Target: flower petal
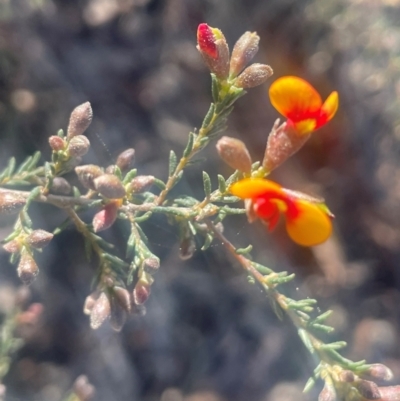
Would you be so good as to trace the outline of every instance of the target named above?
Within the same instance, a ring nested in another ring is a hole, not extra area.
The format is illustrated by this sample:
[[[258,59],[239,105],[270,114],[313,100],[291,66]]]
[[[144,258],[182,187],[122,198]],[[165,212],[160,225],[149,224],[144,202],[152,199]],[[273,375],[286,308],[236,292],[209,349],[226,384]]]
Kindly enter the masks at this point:
[[[313,117],[321,109],[322,101],[318,92],[306,81],[300,78],[293,76],[285,76],[276,80],[271,86],[269,92],[270,99],[272,104],[281,114],[290,119],[295,123],[299,121]]]
[[[231,185],[229,189],[230,193],[235,196],[239,197],[242,199],[254,199],[268,193],[272,192],[281,193],[282,189],[280,185],[268,180],[260,178],[246,178]]]
[[[332,230],[332,226],[331,221],[327,214],[318,205],[302,200],[300,200],[296,203],[299,210],[299,215],[294,219],[286,218],[286,227],[288,234],[292,240],[300,245],[307,246],[312,246],[317,245],[327,240],[331,234]]]
[[[335,115],[338,108],[339,102],[338,92],[337,91],[333,91],[327,98],[322,106],[321,110],[326,116],[326,120],[327,122],[331,120],[334,116]]]

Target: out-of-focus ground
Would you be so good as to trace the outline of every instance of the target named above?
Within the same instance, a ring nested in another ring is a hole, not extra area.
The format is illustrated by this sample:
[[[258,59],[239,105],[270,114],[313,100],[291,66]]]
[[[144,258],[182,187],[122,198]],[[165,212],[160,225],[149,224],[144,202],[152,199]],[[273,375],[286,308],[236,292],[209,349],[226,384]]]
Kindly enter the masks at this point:
[[[88,99],[92,104],[95,118],[87,134],[93,146],[85,161],[107,165],[125,148],[135,147],[139,172],[165,177],[169,149],[181,152],[189,131],[199,125],[210,101],[210,78],[195,48],[196,26],[202,21],[222,29],[231,45],[246,30],[258,31],[262,44],[256,61],[270,64],[275,70],[274,78],[292,73],[309,80],[325,98],[332,90],[340,91],[340,110],[333,121],[316,133],[298,154],[273,174],[273,178],[290,188],[323,196],[336,216],[334,237],[325,244],[310,250],[293,245],[282,229],[270,235],[257,223],[249,227],[244,216],[225,224],[226,235],[239,247],[254,243],[255,257],[275,269],[297,273],[297,281],[286,288],[291,297],[317,297],[323,310],[331,308],[335,311],[331,322],[337,329],[331,338],[350,342],[344,355],[356,359],[385,363],[394,370],[394,383],[400,383],[399,311],[400,297],[400,25],[400,2],[395,0],[74,0],[0,0],[0,165],[13,155],[19,160],[39,149],[49,157],[48,136],[66,126],[71,109]],[[319,388],[305,396],[300,391],[315,366],[289,322],[277,320],[264,296],[252,287],[217,242],[204,255],[199,251],[190,262],[179,261],[176,234],[161,217],[145,226],[153,250],[163,262],[155,281],[146,316],[131,319],[121,333],[115,333],[107,326],[92,332],[81,308],[89,289],[94,267],[85,261],[81,237],[75,232],[63,232],[38,258],[42,273],[32,286],[33,300],[45,306],[39,323],[25,333],[26,344],[15,357],[5,381],[8,400],[60,401],[78,375],[86,374],[97,389],[96,400],[226,401],[296,401],[316,399]],[[268,100],[268,84],[252,90],[237,103],[227,134],[244,139],[255,161],[262,157],[267,134],[277,115]],[[202,197],[201,170],[205,166],[214,179],[218,171],[227,176],[231,171],[219,161],[213,146],[207,151],[208,163],[189,169],[179,189]],[[5,252],[0,254],[0,308],[4,311],[19,282]],[[63,218],[62,213],[44,206],[35,208],[36,226],[51,231]],[[105,234],[122,248],[127,234],[117,227]],[[2,219],[0,237],[5,238],[11,219]]]

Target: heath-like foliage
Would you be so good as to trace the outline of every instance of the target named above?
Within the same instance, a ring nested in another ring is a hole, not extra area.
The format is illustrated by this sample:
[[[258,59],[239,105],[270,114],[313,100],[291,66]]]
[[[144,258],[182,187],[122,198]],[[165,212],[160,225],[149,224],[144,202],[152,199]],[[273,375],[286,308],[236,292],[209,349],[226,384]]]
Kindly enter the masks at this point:
[[[108,321],[118,332],[130,316],[143,314],[152,285],[163,263],[150,247],[141,225],[154,214],[163,214],[178,230],[180,237],[180,257],[188,260],[196,250],[194,237],[202,238],[202,250],[207,249],[216,237],[235,262],[241,266],[252,284],[262,289],[278,315],[286,315],[294,324],[302,341],[318,363],[305,387],[307,392],[319,378],[325,382],[318,400],[400,400],[400,387],[378,387],[374,380],[391,380],[392,374],[387,366],[346,359],[338,351],[347,344],[342,341],[324,343],[319,337],[334,330],[324,322],[332,312],[316,313],[316,299],[293,300],[281,292],[281,286],[295,278],[286,272],[276,272],[252,259],[250,255],[253,246],[238,249],[223,233],[223,222],[230,217],[246,213],[250,222],[261,221],[271,230],[283,219],[289,237],[300,246],[312,246],[327,240],[331,234],[333,215],[322,200],[297,191],[289,190],[265,177],[301,148],[313,132],[331,120],[338,109],[338,93],[333,91],[323,103],[319,94],[309,83],[298,77],[281,77],[272,83],[269,93],[272,105],[288,120],[281,124],[277,119],[267,139],[263,161],[254,161],[244,142],[227,136],[220,138],[216,144],[219,156],[234,170],[229,178],[218,175],[218,188],[212,188],[209,174],[203,171],[204,199],[197,199],[185,194],[172,195],[171,190],[179,181],[193,158],[223,132],[236,101],[246,93],[245,89],[263,84],[273,74],[271,66],[257,63],[248,65],[257,52],[260,38],[255,32],[245,32],[234,46],[231,58],[228,45],[222,31],[200,23],[197,34],[197,47],[211,73],[213,100],[199,129],[189,133],[186,146],[180,158],[171,150],[168,165],[168,177],[143,176],[134,166],[135,149],[127,149],[119,155],[115,164],[107,167],[81,163],[91,144],[85,134],[94,116],[89,101],[72,111],[65,136],[63,129],[48,139],[52,154],[51,160],[40,164],[40,154],[36,153],[17,166],[13,157],[0,175],[0,214],[15,215],[15,224],[9,236],[2,241],[22,282],[28,285],[38,277],[39,269],[34,256],[66,227],[55,227],[52,234],[34,226],[29,214],[31,202],[47,203],[63,210],[67,217],[84,239],[87,256],[96,258],[97,266],[92,294],[88,294],[83,308],[95,330]],[[129,229],[125,259],[114,254],[112,245],[98,235],[119,221]],[[95,390],[85,377],[79,377],[75,384],[71,399],[89,400]],[[74,170],[82,188],[73,187],[62,175]],[[88,207],[97,210],[92,221],[83,221],[79,214]]]

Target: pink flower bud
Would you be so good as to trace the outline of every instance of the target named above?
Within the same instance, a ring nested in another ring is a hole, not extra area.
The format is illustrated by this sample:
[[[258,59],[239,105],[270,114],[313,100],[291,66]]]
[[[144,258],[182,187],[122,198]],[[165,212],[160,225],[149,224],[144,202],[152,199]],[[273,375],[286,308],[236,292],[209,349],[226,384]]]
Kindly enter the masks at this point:
[[[54,236],[55,235],[51,233],[44,230],[39,229],[31,232],[25,240],[26,243],[31,246],[37,249],[40,249],[48,245]]]
[[[92,108],[89,102],[86,102],[76,107],[71,113],[67,133],[67,140],[70,140],[71,138],[84,133],[91,123],[93,116]]]
[[[150,273],[148,274],[153,274],[158,270],[160,266],[160,262],[158,258],[156,257],[150,257],[148,258],[147,258],[143,261],[142,266],[145,272]]]
[[[116,287],[113,287],[113,294],[116,301],[125,311],[129,313],[131,310],[131,297],[129,291],[124,288],[118,286],[114,286]]]
[[[130,192],[139,193],[147,191],[153,185],[155,178],[154,176],[146,175],[148,176],[142,175],[136,177],[132,179],[131,183],[129,184],[128,191]]]
[[[0,214],[6,215],[10,215],[18,213],[24,207],[26,203],[26,199],[22,196],[15,193],[9,192],[0,192]]]
[[[49,137],[49,144],[52,150],[56,152],[59,151],[60,151],[65,149],[66,145],[65,140],[60,137],[55,135]]]
[[[291,125],[286,122],[280,125],[279,119],[277,119],[274,124],[270,134],[269,135],[262,165],[267,172],[272,171],[300,149],[310,137],[310,134],[299,135],[295,129]]]
[[[381,395],[378,387],[377,384],[371,381],[363,380],[358,380],[354,385],[357,389],[360,395],[365,398],[369,400],[379,400],[381,397]]]
[[[264,83],[269,77],[273,75],[273,69],[268,65],[255,63],[248,67],[238,76],[234,85],[240,88],[252,88],[260,85]]]
[[[92,293],[86,297],[84,304],[83,310],[84,314],[89,315],[90,315],[96,301],[99,297],[100,294],[98,292],[94,292]]]
[[[53,182],[52,180],[51,191],[54,193],[59,194],[66,195],[70,194],[72,189],[71,186],[65,178],[61,177],[54,177]]]
[[[216,74],[216,77],[223,80],[228,78],[229,72],[229,49],[225,38],[222,32],[218,29],[210,27],[204,23],[199,25],[197,33],[198,44],[197,48],[200,52],[205,63],[212,73]]]
[[[27,285],[31,284],[39,273],[39,269],[35,261],[31,255],[28,251],[23,251],[17,268],[17,272],[19,277],[23,283]]]
[[[109,174],[104,174],[94,179],[94,184],[95,190],[105,197],[111,199],[116,199],[123,198],[126,194],[124,187],[119,179],[115,175]]]
[[[245,32],[239,39],[236,43],[233,49],[230,64],[230,77],[232,78],[237,76],[246,66],[253,58],[258,51],[258,46],[260,38],[255,32]]]
[[[70,155],[71,156],[77,158],[75,157],[80,157],[86,154],[88,151],[90,147],[90,142],[86,136],[82,135],[77,135],[72,138],[69,143],[67,148]]]
[[[90,318],[90,324],[92,329],[96,329],[100,327],[107,318],[109,318],[111,309],[109,298],[107,296],[103,291],[95,302],[91,311]]]
[[[110,202],[101,210],[95,214],[92,222],[93,228],[96,233],[107,229],[113,225],[117,218],[119,205],[114,202]]]
[[[102,175],[103,171],[99,166],[90,164],[91,165],[76,166],[75,171],[77,175],[79,180],[85,188],[94,190],[95,188],[94,183],[94,179]]]
[[[150,285],[140,280],[136,285],[133,292],[133,300],[136,305],[141,305],[146,302],[148,298],[150,295]]]
[[[222,136],[217,143],[216,146],[218,153],[224,162],[234,169],[249,174],[251,171],[252,161],[250,155],[246,146],[243,142],[237,139],[226,136]]]
[[[336,401],[337,399],[336,391],[335,390],[333,386],[329,383],[325,382],[324,388],[322,390],[319,395],[318,400],[319,401]]]
[[[89,401],[93,399],[95,393],[95,389],[93,385],[89,383],[88,379],[86,376],[82,375],[75,380],[73,387],[74,392],[79,401]]]
[[[378,363],[370,365],[368,371],[367,369],[363,375],[363,376],[366,375],[372,378],[387,381],[391,380],[393,378],[393,374],[391,370],[386,366],[382,364]]]
[[[22,245],[21,244],[18,240],[15,239],[3,245],[3,249],[8,252],[11,253],[15,253],[20,251]]]
[[[117,159],[116,164],[120,169],[121,171],[125,171],[132,167],[133,162],[134,164],[135,154],[135,149],[131,148],[127,149],[118,155]]]

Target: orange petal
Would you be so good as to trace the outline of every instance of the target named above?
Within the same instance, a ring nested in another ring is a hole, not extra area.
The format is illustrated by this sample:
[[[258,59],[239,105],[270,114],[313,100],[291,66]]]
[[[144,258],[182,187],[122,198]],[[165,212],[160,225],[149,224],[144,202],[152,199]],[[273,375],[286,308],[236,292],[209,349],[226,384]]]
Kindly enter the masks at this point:
[[[332,226],[331,221],[327,214],[318,205],[302,200],[296,202],[300,212],[297,218],[293,219],[286,218],[286,227],[288,234],[292,240],[300,245],[307,246],[312,246],[317,245],[327,240],[331,234],[332,230]]]
[[[334,116],[338,108],[339,102],[338,92],[337,91],[333,91],[327,98],[322,106],[322,112],[326,114],[327,121],[330,121]]]
[[[315,89],[306,81],[300,78],[293,76],[285,76],[276,80],[271,86],[269,90],[269,94],[272,105],[284,116],[291,119],[294,123],[310,117],[321,109],[322,103],[321,97]]]
[[[239,197],[242,199],[253,199],[263,195],[267,192],[275,191],[281,193],[281,185],[277,184],[272,181],[260,178],[246,178],[231,185],[229,189],[230,193],[235,196]]]

